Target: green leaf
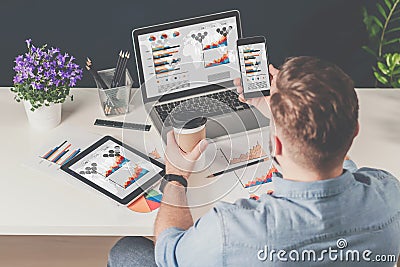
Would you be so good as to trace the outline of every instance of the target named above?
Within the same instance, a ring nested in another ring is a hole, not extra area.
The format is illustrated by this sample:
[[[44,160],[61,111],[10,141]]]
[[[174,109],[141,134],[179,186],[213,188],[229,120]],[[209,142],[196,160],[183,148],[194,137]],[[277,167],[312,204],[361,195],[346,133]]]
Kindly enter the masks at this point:
[[[393,55],[393,59],[394,63],[396,66],[400,64],[400,53],[394,53]]]
[[[379,62],[377,63],[379,70],[381,70],[382,73],[386,75],[389,75],[390,72],[387,66],[381,62]]]
[[[390,67],[392,66],[392,61],[391,54],[389,53],[387,54],[385,54],[384,57],[386,61],[387,66]]]
[[[400,79],[396,80],[398,81],[394,80],[392,81],[391,86],[394,88],[400,88]]]
[[[392,7],[392,3],[388,0],[384,0],[386,5],[387,6],[390,11]]]
[[[397,38],[383,42],[383,45],[387,45],[392,44],[398,42],[400,42],[400,38]]]
[[[369,49],[369,47],[364,45],[363,47],[362,45],[362,49],[363,49],[370,54],[375,57],[377,57],[376,51],[375,53],[370,47]]]
[[[382,30],[383,28],[384,27],[382,22],[375,16],[371,16],[371,18]]]
[[[388,81],[386,77],[382,76],[377,72],[374,72],[374,75],[378,81],[385,85],[388,84]]]
[[[388,22],[391,23],[392,23],[398,20],[400,20],[400,16],[398,17],[396,17],[392,16],[390,21]]]
[[[400,31],[400,27],[395,27],[397,28],[393,28],[387,31],[386,33],[397,32],[395,31]]]
[[[392,54],[391,55],[391,60],[390,58],[391,65],[391,67],[390,65],[392,72],[393,70],[396,65],[396,54],[394,53]]]
[[[380,3],[377,3],[376,5],[378,9],[378,10],[382,16],[386,19],[387,19],[387,15],[384,9]]]

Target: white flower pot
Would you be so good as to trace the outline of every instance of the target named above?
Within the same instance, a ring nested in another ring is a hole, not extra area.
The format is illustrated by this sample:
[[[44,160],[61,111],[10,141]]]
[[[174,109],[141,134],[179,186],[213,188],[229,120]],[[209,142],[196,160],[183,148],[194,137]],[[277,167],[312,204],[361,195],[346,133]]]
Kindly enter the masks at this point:
[[[56,104],[51,103],[50,106],[43,106],[39,108],[34,111],[31,111],[31,105],[29,101],[23,101],[28,120],[32,128],[39,130],[48,130],[54,128],[59,125],[61,120],[62,103]]]

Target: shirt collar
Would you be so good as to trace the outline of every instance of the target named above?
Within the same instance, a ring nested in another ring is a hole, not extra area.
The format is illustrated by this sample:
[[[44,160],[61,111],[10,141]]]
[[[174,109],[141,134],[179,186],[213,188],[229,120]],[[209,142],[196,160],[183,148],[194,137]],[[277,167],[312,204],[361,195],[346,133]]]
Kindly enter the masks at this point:
[[[338,194],[348,189],[356,182],[354,177],[348,170],[344,170],[343,174],[337,177],[332,178],[324,180],[309,182],[302,182],[284,179],[282,177],[280,174],[272,176],[272,180],[274,185],[274,196],[290,197],[299,198],[315,198],[326,197]]]

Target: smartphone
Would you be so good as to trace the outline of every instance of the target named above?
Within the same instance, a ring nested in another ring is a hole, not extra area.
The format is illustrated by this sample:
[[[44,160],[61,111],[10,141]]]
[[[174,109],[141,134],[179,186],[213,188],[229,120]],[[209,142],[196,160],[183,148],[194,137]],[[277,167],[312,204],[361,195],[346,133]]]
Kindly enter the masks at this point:
[[[240,68],[242,79],[243,93],[245,98],[252,98],[270,95],[270,80],[268,66],[266,40],[264,36],[257,36],[255,37],[245,38],[237,40],[237,48],[239,55]]]

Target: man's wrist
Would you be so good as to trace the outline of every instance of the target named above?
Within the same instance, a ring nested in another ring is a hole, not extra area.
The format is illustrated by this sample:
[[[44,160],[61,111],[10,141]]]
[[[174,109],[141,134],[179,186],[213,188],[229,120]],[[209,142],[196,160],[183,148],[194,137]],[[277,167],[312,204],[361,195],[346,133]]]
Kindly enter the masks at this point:
[[[168,175],[168,174],[181,176],[185,179],[188,180],[190,174],[186,172],[180,171],[166,171],[166,175]]]
[[[184,189],[186,188],[180,183],[176,181],[171,181],[167,184],[169,184],[173,186],[178,186],[183,188]]]
[[[162,193],[167,185],[167,184],[172,183],[175,185],[178,185],[184,188],[186,193],[188,183],[186,179],[181,175],[173,174],[166,174],[163,178],[161,182],[160,188],[159,188]]]

